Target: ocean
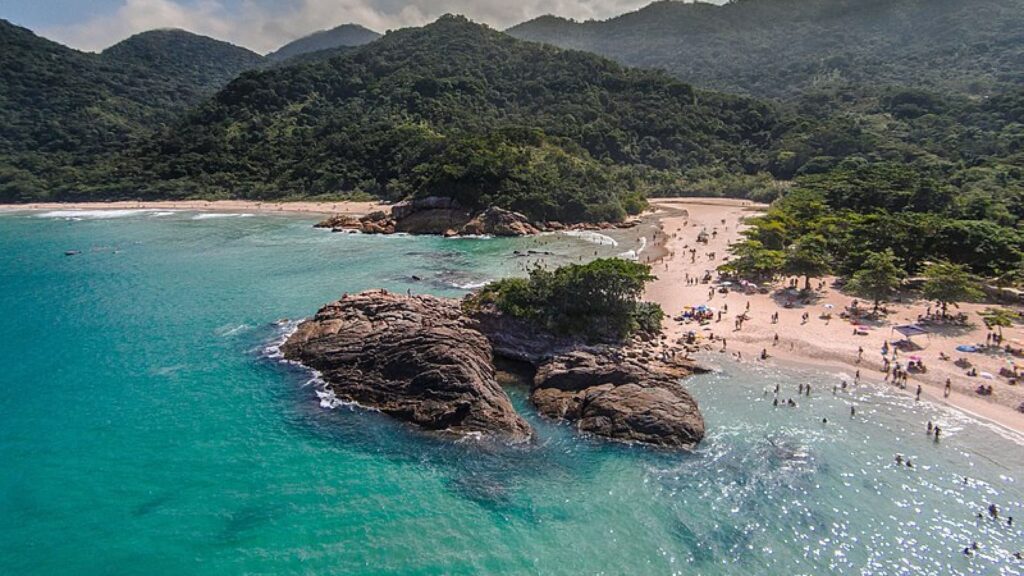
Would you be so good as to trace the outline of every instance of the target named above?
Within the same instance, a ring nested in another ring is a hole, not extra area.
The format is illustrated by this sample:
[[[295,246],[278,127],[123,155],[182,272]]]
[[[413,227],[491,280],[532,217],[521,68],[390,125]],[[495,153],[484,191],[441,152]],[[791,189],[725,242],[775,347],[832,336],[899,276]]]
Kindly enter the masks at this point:
[[[553,235],[530,239],[461,239],[333,234],[311,228],[311,217],[143,211],[94,212],[60,211],[0,214],[0,574],[767,574],[1023,574],[1024,533],[1005,516],[1024,517],[1024,438],[957,413],[867,384],[831,393],[843,375],[821,370],[732,363],[716,353],[702,359],[717,371],[687,381],[707,420],[708,436],[694,453],[669,453],[581,438],[568,426],[537,418],[519,385],[509,384],[512,400],[537,431],[537,440],[525,447],[439,440],[369,410],[323,407],[307,372],[276,360],[273,347],[295,322],[346,292],[375,288],[456,296],[491,279],[522,272],[540,258],[555,264],[638,249],[636,231],[617,231],[604,237]],[[799,406],[773,408],[771,391],[777,383]],[[944,428],[939,443],[925,435],[929,419]],[[989,504],[999,506],[1001,521],[986,518]],[[912,459],[913,469],[894,463],[896,453]],[[813,386],[811,398],[796,396],[803,382]],[[978,551],[962,554],[975,541]]]

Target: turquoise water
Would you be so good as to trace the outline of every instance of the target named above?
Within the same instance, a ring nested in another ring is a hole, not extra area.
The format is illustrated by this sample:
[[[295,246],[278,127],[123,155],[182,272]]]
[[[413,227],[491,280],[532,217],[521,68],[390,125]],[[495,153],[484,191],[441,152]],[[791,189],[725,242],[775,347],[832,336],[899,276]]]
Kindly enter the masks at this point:
[[[865,386],[833,397],[830,387],[838,375],[723,363],[721,371],[688,382],[705,413],[710,435],[695,454],[666,454],[580,439],[567,427],[537,419],[514,386],[512,398],[538,431],[538,442],[527,447],[445,443],[367,411],[321,408],[307,374],[268,358],[265,350],[283,334],[285,318],[298,319],[345,292],[375,287],[456,295],[459,289],[516,269],[526,260],[514,251],[547,250],[560,262],[624,249],[557,236],[528,241],[347,236],[312,230],[307,219],[291,217],[196,217],[191,213],[138,213],[103,219],[22,213],[0,217],[0,574],[226,574],[253,573],[420,574],[525,573],[558,574],[1022,574],[1024,563],[1011,557],[1024,546],[1021,529],[974,516],[991,502],[1024,521],[1024,454],[1020,439],[945,410]],[[797,408],[773,408],[764,390],[780,383],[784,397],[794,395],[799,382],[814,382],[816,393]],[[941,423],[945,437],[936,445],[923,432],[927,419]],[[894,466],[896,452],[912,457],[915,469]],[[968,559],[960,551],[974,540],[981,548]]]

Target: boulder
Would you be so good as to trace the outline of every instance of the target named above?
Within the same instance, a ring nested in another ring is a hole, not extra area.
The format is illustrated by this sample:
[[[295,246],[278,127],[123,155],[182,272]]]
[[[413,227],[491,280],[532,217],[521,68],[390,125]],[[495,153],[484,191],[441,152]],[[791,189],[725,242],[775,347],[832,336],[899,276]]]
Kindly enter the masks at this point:
[[[691,448],[704,437],[704,422],[696,402],[677,380],[701,369],[686,361],[671,364],[654,361],[639,362],[622,354],[617,350],[604,348],[591,350],[576,350],[552,358],[538,367],[531,390],[531,400],[540,413],[548,417],[573,421],[581,431],[624,442],[635,442],[673,448]]]
[[[447,208],[430,208],[409,212],[400,218],[396,217],[394,231],[412,234],[421,234],[440,235],[451,229],[459,229],[470,221],[470,213],[464,210]]]
[[[516,413],[506,393],[497,383],[490,344],[482,334],[470,326],[457,301],[426,296],[407,297],[377,290],[347,296],[324,307],[311,319],[303,323],[281,348],[285,357],[321,372],[326,386],[340,399],[357,403],[426,429],[460,435],[487,435],[511,441],[525,441],[533,434],[528,424]]]
[[[520,236],[536,234],[540,231],[533,226],[525,215],[496,207],[490,207],[476,215],[462,227],[460,233],[466,235]]]

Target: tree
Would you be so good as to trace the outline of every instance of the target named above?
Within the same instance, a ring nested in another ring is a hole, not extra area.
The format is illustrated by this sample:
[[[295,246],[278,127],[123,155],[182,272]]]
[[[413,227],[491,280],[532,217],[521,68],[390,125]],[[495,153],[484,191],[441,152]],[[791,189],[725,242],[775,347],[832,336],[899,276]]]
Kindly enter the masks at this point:
[[[983,312],[979,313],[986,325],[989,329],[998,328],[1000,336],[1002,336],[1002,328],[1007,328],[1011,326],[1020,319],[1020,315],[1014,311],[1003,308],[986,308]]]
[[[970,274],[966,265],[956,264],[946,261],[929,264],[925,269],[923,273],[926,279],[922,289],[922,293],[926,299],[937,301],[941,306],[943,318],[947,315],[948,305],[952,303],[955,307],[959,301],[976,300],[984,294],[976,287],[976,279]]]
[[[786,273],[805,277],[805,290],[811,290],[810,281],[812,277],[818,278],[827,274],[831,271],[831,256],[827,250],[825,237],[817,234],[808,234],[800,238],[787,249],[783,268]]]
[[[897,264],[896,258],[891,249],[887,249],[883,252],[874,252],[868,255],[862,267],[853,274],[846,287],[849,292],[871,299],[874,304],[874,310],[876,313],[880,302],[890,297],[900,286],[906,274]]]
[[[767,249],[759,240],[746,240],[730,246],[734,257],[730,262],[719,267],[720,271],[732,274],[744,278],[760,281],[772,278],[782,270],[786,256],[784,251]]]
[[[596,341],[622,338],[636,331],[650,333],[659,331],[663,313],[657,304],[640,302],[645,284],[654,279],[647,265],[615,258],[611,259],[599,259],[584,265],[568,265],[552,271],[536,268],[531,271],[529,278],[508,278],[491,283],[470,300],[470,307],[492,302],[503,313],[530,321],[558,333],[580,335]]]

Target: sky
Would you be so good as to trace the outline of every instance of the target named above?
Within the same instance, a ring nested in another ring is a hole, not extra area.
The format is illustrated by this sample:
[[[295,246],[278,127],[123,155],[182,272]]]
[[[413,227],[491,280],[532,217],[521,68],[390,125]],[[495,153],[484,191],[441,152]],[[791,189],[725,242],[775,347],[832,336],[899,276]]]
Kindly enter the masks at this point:
[[[315,31],[347,23],[357,23],[378,31],[425,24],[447,13],[456,13],[501,29],[544,14],[553,14],[579,20],[607,18],[640,8],[652,0],[0,0],[0,17],[30,29],[42,36],[82,50],[99,51],[135,33],[158,28],[180,28],[234,43],[261,53],[271,51],[292,40]]]

